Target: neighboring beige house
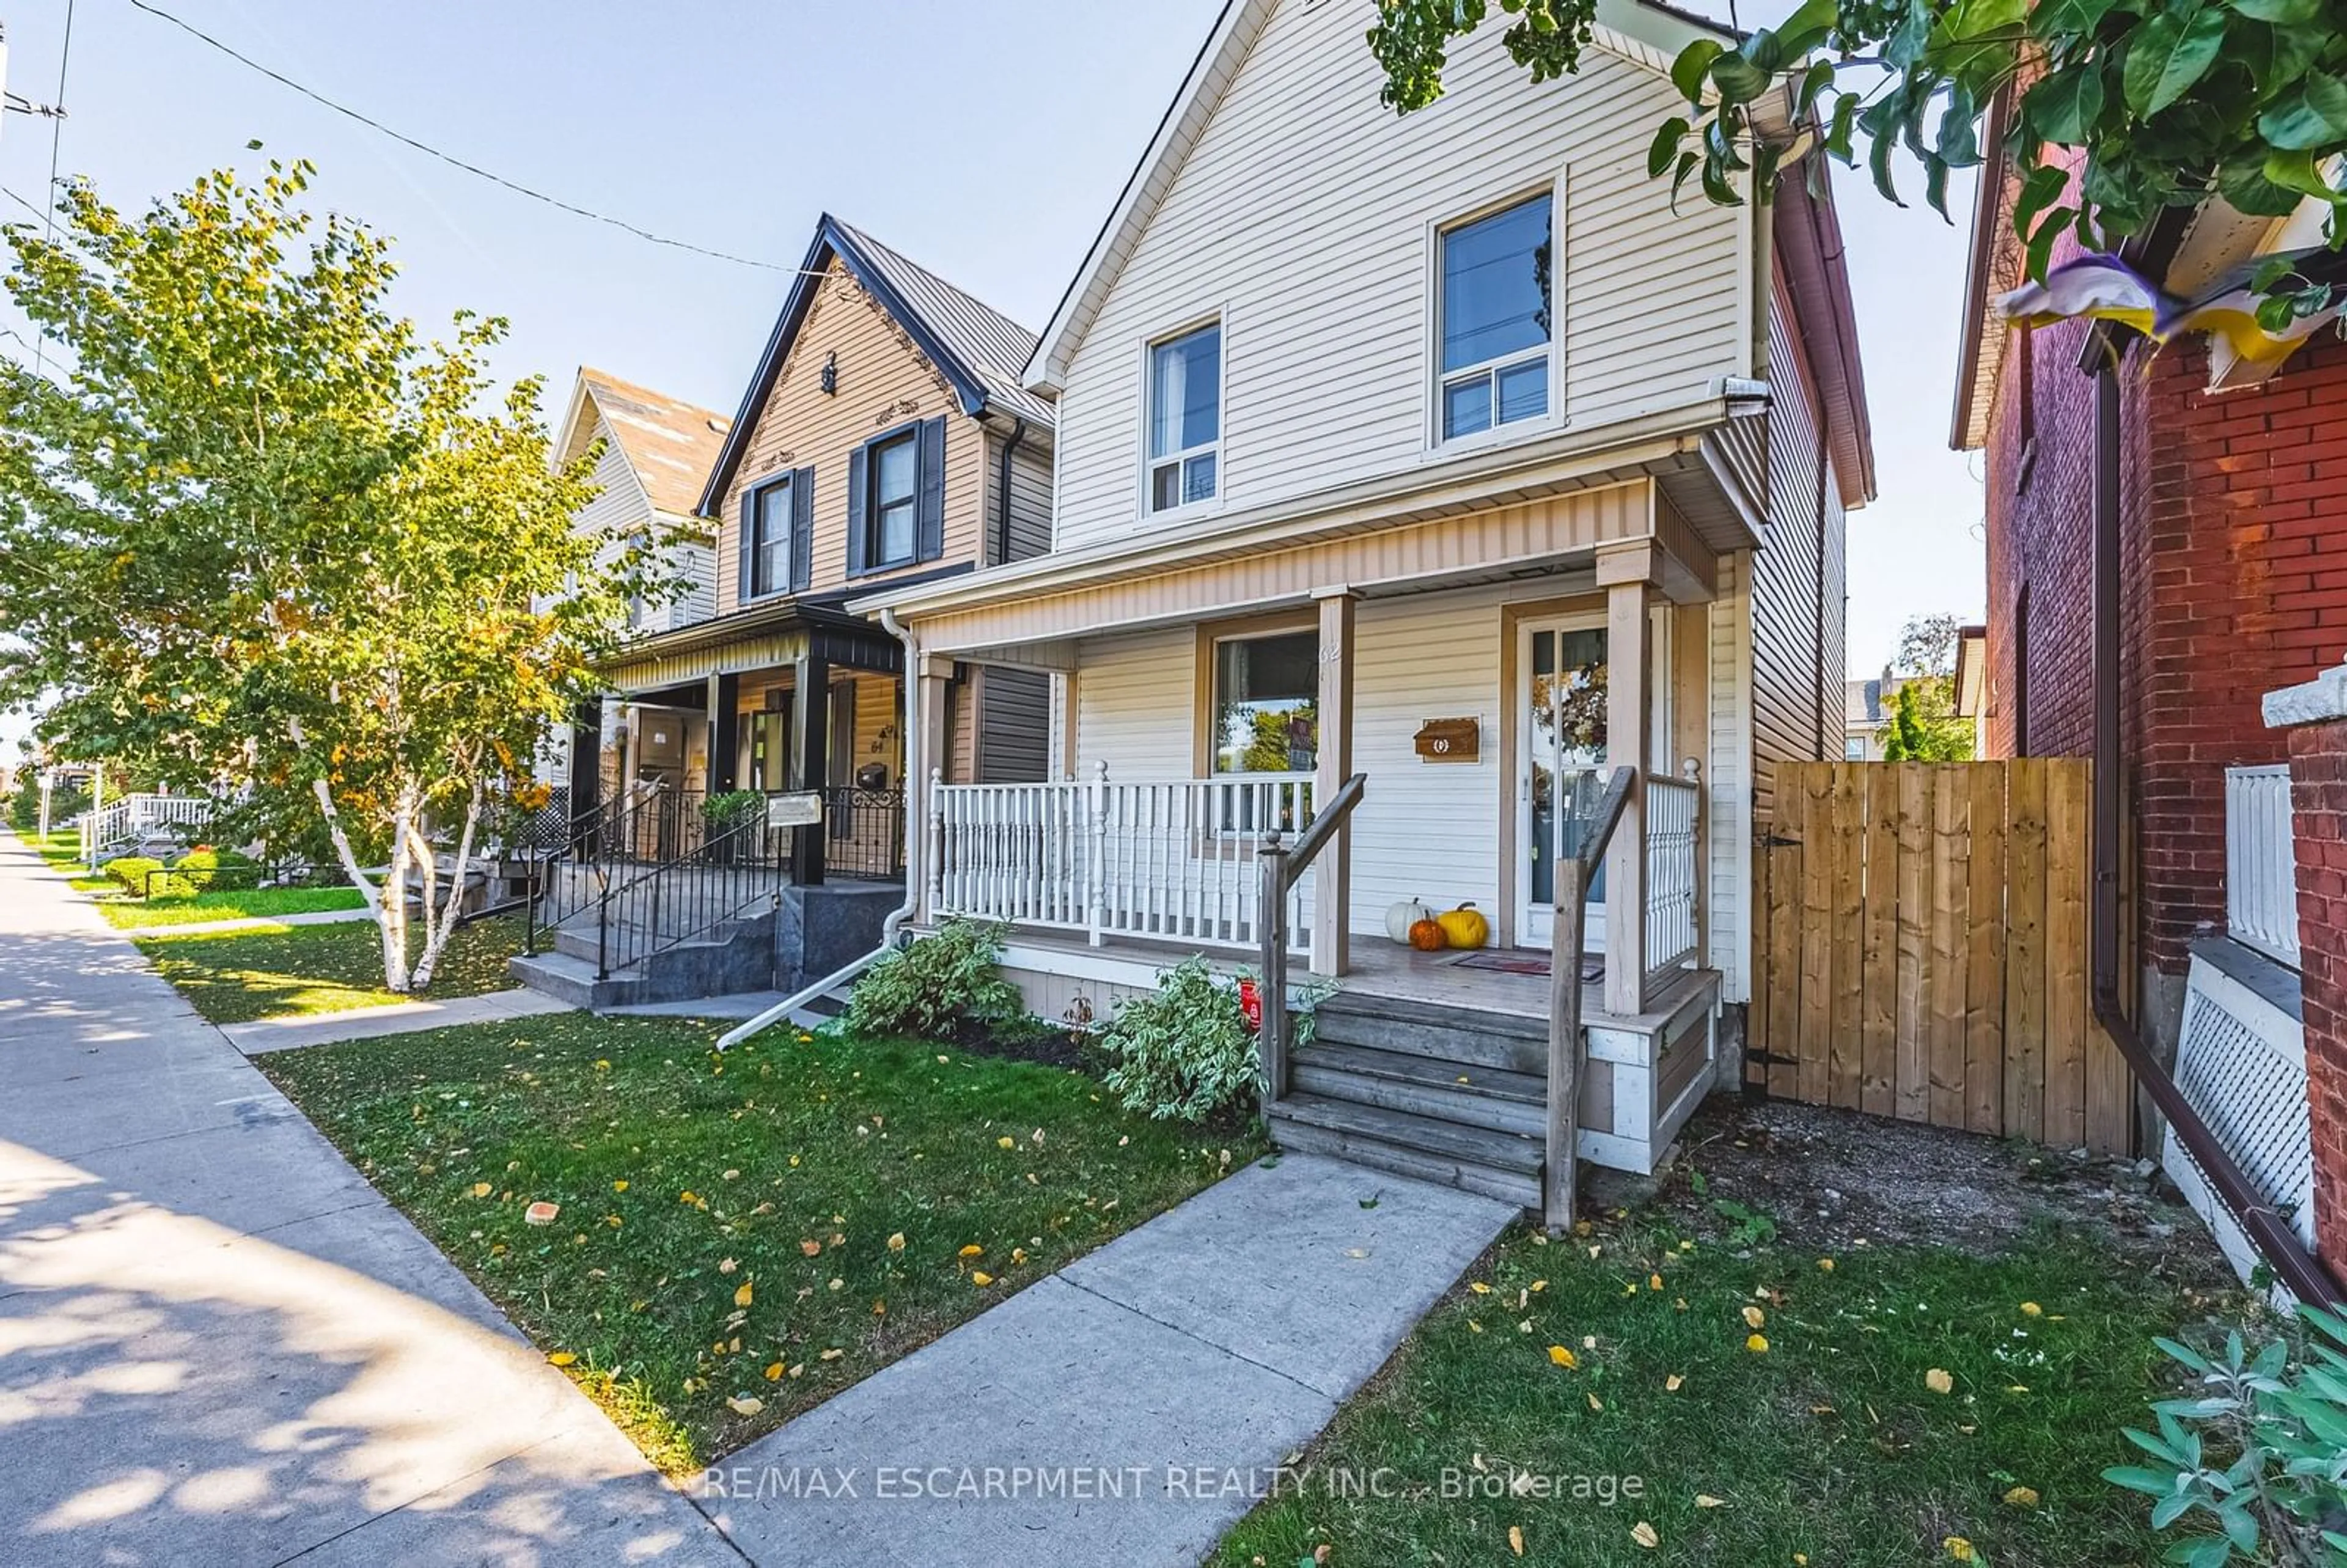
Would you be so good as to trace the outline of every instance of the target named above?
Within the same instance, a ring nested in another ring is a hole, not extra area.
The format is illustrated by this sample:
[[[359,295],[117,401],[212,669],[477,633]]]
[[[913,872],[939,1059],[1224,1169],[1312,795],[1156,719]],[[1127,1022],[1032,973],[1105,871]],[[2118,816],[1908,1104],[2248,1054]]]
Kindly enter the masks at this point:
[[[605,670],[625,719],[608,734],[600,789],[692,800],[733,791],[828,790],[833,868],[887,877],[900,872],[905,748],[901,696],[904,647],[881,626],[843,609],[845,600],[887,586],[940,581],[1038,553],[1048,545],[1053,410],[1018,381],[1034,335],[876,241],[826,215],[823,217],[735,415],[678,494],[713,533],[712,591],[709,612],[642,635]],[[942,752],[949,778],[969,782],[1040,779],[1046,759],[1048,680],[1039,673],[969,666],[948,679],[944,702],[952,711]],[[800,864],[801,880],[821,880],[822,868]]]
[[[1647,1169],[1714,1079],[1713,1018],[1749,989],[1754,839],[1768,830],[1777,763],[1840,753],[1844,513],[1871,497],[1873,457],[1835,209],[1791,174],[1768,206],[1679,203],[1645,169],[1655,126],[1682,107],[1666,67],[1706,26],[1665,7],[1606,0],[1579,76],[1532,84],[1490,28],[1456,46],[1440,106],[1404,118],[1382,108],[1358,5],[1232,0],[1029,364],[1027,389],[1058,403],[1055,531],[1050,554],[858,597],[917,640],[919,723],[942,733],[954,671],[1050,672],[1053,784],[982,790],[942,784],[915,803],[923,919],[970,914],[1014,925],[1007,962],[1038,1011],[1107,1007],[1185,950],[1245,960],[1263,936],[1255,851],[1265,830],[1299,830],[1350,774],[1366,775],[1366,800],[1273,929],[1342,989],[1320,1012],[1320,1045],[1273,1094],[1281,1137],[1522,1197],[1540,1172],[1510,1105],[1451,1086],[1507,1062],[1536,1091],[1525,1030],[1547,1019],[1555,867],[1583,825],[1573,804],[1621,763],[1644,772],[1597,891],[1583,1152],[1604,1163]],[[1389,921],[1408,900],[1485,912],[1496,955],[1414,955],[1389,941]]]
[[[1852,762],[1881,761],[1884,753],[1880,731],[1889,722],[1901,681],[1886,672],[1880,678],[1845,681],[1844,718],[1841,760]]]

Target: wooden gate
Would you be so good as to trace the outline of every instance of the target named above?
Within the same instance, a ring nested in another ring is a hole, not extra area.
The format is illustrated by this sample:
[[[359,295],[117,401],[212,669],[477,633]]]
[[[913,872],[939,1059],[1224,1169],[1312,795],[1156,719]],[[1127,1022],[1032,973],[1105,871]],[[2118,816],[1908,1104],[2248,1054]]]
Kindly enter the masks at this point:
[[[2088,989],[2092,764],[2069,758],[1952,764],[1780,764],[1776,774],[1776,822],[1764,838],[1756,896],[1756,978],[1749,1016],[1747,1082],[1776,1097],[2096,1152],[2133,1152],[2132,1082],[2123,1059],[2092,1016]],[[2122,975],[2129,973],[2127,907],[2122,906]]]

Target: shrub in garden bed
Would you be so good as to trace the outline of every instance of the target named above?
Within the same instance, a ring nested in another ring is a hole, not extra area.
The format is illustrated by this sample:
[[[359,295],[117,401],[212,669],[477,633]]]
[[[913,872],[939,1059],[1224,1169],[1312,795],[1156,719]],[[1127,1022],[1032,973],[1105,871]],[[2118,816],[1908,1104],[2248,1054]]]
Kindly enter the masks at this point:
[[[1161,975],[1155,992],[1122,1001],[1100,1033],[1099,1044],[1110,1065],[1102,1078],[1124,1108],[1153,1118],[1200,1122],[1252,1110],[1260,1087],[1257,1045],[1236,989],[1214,972],[1203,957],[1193,956]]]
[[[1003,938],[1000,926],[957,919],[880,960],[856,984],[846,1018],[847,1028],[870,1038],[906,1036],[969,1045],[1028,1021],[1020,992],[998,972]]]

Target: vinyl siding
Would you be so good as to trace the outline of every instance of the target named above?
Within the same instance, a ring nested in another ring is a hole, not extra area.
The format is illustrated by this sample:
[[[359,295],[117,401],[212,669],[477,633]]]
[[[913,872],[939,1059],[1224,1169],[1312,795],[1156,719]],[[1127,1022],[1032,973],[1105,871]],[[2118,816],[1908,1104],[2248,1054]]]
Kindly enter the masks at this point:
[[[1053,473],[1051,455],[1030,443],[1023,443],[1013,454],[1011,466],[1010,561],[1047,554],[1052,548],[1052,504]]]
[[[605,443],[591,477],[600,488],[598,495],[573,515],[573,528],[613,539],[646,528],[667,526],[656,514],[635,471],[605,420],[598,414],[591,435]],[[715,614],[714,557],[709,546],[686,542],[671,545],[663,564],[668,570],[684,577],[692,586],[686,597],[650,607],[632,623],[631,630],[659,632],[681,628]],[[602,553],[607,562],[616,558],[620,547],[615,542]]]
[[[1750,682],[1752,619],[1747,590],[1753,557],[1747,550],[1721,558],[1717,597],[1705,608],[1708,623],[1709,740],[1704,803],[1708,874],[1709,964],[1722,972],[1724,1000],[1748,1000],[1749,945],[1752,914],[1750,876],[1753,810]]]
[[[1752,568],[1752,735],[1756,821],[1770,819],[1776,763],[1815,759],[1839,746],[1844,661],[1844,533],[1842,507],[1829,462],[1826,471],[1822,528],[1819,512],[1819,463],[1814,395],[1795,334],[1789,307],[1780,292],[1771,313],[1769,375],[1774,399],[1770,418],[1769,528]]]
[[[1414,467],[1425,449],[1429,425],[1431,230],[1492,202],[1562,184],[1558,302],[1563,413],[1579,426],[1699,395],[1714,377],[1738,373],[1743,219],[1696,200],[1671,213],[1665,187],[1645,177],[1645,154],[1654,127],[1678,101],[1661,76],[1593,46],[1579,77],[1535,87],[1506,57],[1495,26],[1455,49],[1442,102],[1405,118],[1378,105],[1378,67],[1359,41],[1368,6],[1285,0],[1255,43],[1070,362],[1061,406],[1058,538],[1062,548],[1119,536],[1139,524],[1143,357],[1148,340],[1211,314],[1224,319],[1223,506],[1253,507]]]
[[[911,420],[948,415],[943,559],[856,579],[877,587],[898,576],[936,569],[938,565],[976,559],[981,545],[989,446],[979,425],[961,415],[951,389],[883,309],[835,261],[750,436],[718,519],[717,601],[721,614],[738,608],[740,495],[743,489],[787,469],[815,467],[813,558],[808,589],[818,592],[842,586],[846,579],[848,465],[854,452],[870,436]],[[837,354],[838,392],[829,395],[820,389],[820,372],[827,355]]]
[[[1089,641],[1079,645],[1077,777],[1089,782],[1106,761],[1111,780],[1163,780],[1193,777],[1195,634],[1191,628],[1172,628],[1125,637]]]

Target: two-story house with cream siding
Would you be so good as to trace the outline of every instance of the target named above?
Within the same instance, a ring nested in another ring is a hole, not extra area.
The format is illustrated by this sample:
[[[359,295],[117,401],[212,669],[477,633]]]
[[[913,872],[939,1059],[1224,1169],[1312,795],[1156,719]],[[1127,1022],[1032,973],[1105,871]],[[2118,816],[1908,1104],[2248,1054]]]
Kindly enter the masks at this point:
[[[1038,1011],[1102,1010],[1186,951],[1245,962],[1269,932],[1338,988],[1270,1107],[1282,1138],[1532,1201],[1540,1190],[1543,1047],[1555,965],[1585,976],[1590,1063],[1580,1090],[1580,1152],[1602,1163],[1647,1170],[1713,1081],[1723,1013],[1744,1001],[1751,976],[1752,868],[1779,761],[1838,756],[1842,742],[1843,516],[1873,490],[1863,386],[1833,204],[1792,169],[1764,205],[1679,204],[1645,169],[1655,127],[1681,107],[1666,67],[1706,24],[1636,0],[1606,0],[1579,75],[1533,85],[1488,29],[1456,46],[1440,104],[1403,118],[1380,107],[1368,0],[1231,0],[1028,364],[1027,390],[1057,402],[1054,532],[1048,555],[858,597],[915,640],[917,721],[943,735],[957,670],[1048,671],[1052,784],[978,787],[925,779],[913,840],[924,920],[967,915],[1010,922],[1009,966]],[[1577,853],[1591,795],[1624,764],[1639,771],[1595,886],[1586,954],[1553,955],[1558,865]],[[1300,831],[1354,774],[1366,793],[1284,908],[1264,908],[1255,856],[1266,831]],[[1391,939],[1418,912],[1466,904],[1489,920],[1485,949],[1420,954]]]
[[[1048,547],[1053,408],[1020,383],[1034,334],[866,235],[826,215],[821,220],[735,415],[682,493],[712,532],[714,562],[707,612],[637,638],[606,671],[622,716],[605,737],[604,795],[631,803],[628,849],[647,860],[692,839],[702,799],[737,792],[827,791],[828,832],[820,837],[829,874],[886,877],[900,874],[905,757],[901,642],[843,603],[880,589],[942,581],[1034,556]],[[956,782],[1031,780],[1044,776],[1049,680],[1039,672],[970,665],[953,672],[942,701],[950,715],[937,759]],[[801,857],[796,876],[819,882],[827,867]]]

